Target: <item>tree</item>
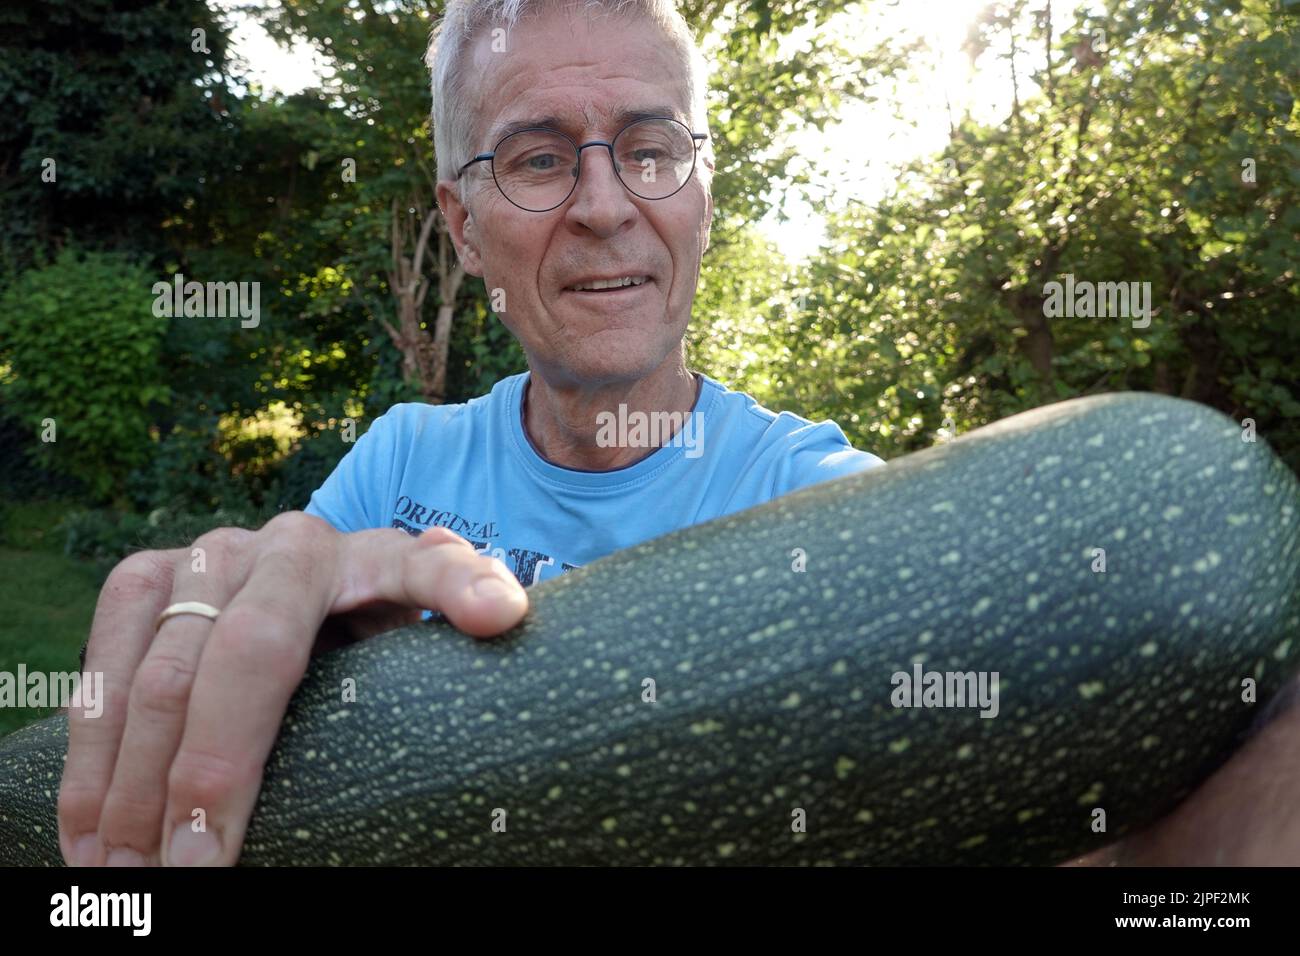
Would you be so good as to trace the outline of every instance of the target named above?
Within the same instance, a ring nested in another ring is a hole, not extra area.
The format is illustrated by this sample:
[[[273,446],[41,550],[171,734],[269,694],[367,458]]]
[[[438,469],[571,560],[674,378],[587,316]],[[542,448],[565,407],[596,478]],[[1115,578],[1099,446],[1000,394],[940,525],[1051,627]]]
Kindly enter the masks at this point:
[[[11,273],[53,253],[70,237],[82,246],[151,253],[158,249],[161,223],[172,213],[217,192],[233,158],[228,148],[232,127],[224,29],[205,4],[178,0],[40,0],[19,0],[0,6],[0,110],[7,120],[0,127],[0,216],[7,225],[0,249]]]
[[[946,152],[906,169],[897,191],[871,207],[853,205],[834,217],[831,242],[811,270],[812,307],[796,331],[805,370],[792,375],[785,394],[834,419],[864,418],[852,428],[860,442],[890,455],[923,446],[940,436],[1053,400],[1100,390],[1147,388],[1211,404],[1238,418],[1254,418],[1259,431],[1294,464],[1300,463],[1300,408],[1293,383],[1300,381],[1300,333],[1292,319],[1300,302],[1293,254],[1300,227],[1300,141],[1294,63],[1300,61],[1297,22],[1263,0],[1186,2],[1110,0],[1101,16],[1080,18],[1065,36],[1052,36],[1042,3],[995,3],[975,38],[992,56],[1018,49],[1017,87],[1010,114],[994,127],[961,118]],[[1069,277],[1088,283],[1150,283],[1150,318],[1052,316],[1046,302],[1049,283]],[[810,363],[829,354],[838,360],[834,376]]]

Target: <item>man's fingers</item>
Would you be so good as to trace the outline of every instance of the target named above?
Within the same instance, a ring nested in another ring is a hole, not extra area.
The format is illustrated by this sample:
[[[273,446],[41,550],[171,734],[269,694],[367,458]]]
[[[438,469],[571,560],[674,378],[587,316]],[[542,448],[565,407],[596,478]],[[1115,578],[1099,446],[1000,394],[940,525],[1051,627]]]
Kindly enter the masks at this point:
[[[284,517],[272,523],[292,532],[282,537],[263,537],[243,587],[221,612],[205,644],[190,697],[185,728],[168,776],[166,808],[160,837],[166,865],[232,865],[237,861],[247,825],[258,794],[264,763],[277,736],[289,701],[305,672],[316,633],[328,609],[337,553],[330,528],[310,526],[304,516]]]
[[[98,857],[99,840],[97,835],[104,796],[109,789],[127,712],[128,692],[136,669],[153,637],[153,622],[169,599],[172,569],[180,551],[135,553],[116,566],[101,591],[87,646],[84,672],[104,674],[102,712],[96,717],[87,716],[80,708],[69,709],[69,747],[58,798],[59,841],[64,858],[70,865],[92,865]]]
[[[159,862],[161,824],[166,805],[168,771],[182,738],[191,690],[204,645],[215,623],[196,615],[180,615],[167,620],[157,633],[134,676],[129,698],[127,717],[109,790],[104,801],[99,827],[101,862],[111,865],[139,865]],[[195,600],[222,609],[242,585],[246,573],[247,547],[255,533],[227,527],[199,537],[194,546],[203,556],[202,563],[193,562],[189,552],[183,552],[175,569],[169,604]]]
[[[377,601],[442,611],[455,626],[474,636],[485,637],[499,634],[518,623],[528,608],[526,591],[500,561],[477,553],[465,540],[444,528],[434,528],[415,538],[392,528],[345,535],[342,556],[338,564],[337,596],[329,613],[344,613]]]

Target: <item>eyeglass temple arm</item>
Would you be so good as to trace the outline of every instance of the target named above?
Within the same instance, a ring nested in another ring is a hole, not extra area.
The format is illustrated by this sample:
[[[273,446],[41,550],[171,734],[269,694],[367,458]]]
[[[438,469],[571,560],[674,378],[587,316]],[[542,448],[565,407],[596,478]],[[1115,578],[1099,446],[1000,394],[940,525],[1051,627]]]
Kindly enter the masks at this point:
[[[479,162],[491,160],[495,155],[494,151],[477,155],[461,166],[457,173],[457,180],[461,178],[468,167]]]

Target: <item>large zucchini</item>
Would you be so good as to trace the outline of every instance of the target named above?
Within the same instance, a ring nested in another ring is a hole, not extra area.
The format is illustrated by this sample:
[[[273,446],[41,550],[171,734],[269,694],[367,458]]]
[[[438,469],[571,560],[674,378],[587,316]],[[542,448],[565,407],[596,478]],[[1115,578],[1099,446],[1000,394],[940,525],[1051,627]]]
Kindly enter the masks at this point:
[[[1260,708],[1295,669],[1300,648],[1300,488],[1280,459],[1221,414],[1176,399],[1128,394],[1068,401],[1009,419],[942,446],[618,553],[532,590],[529,618],[506,638],[480,643],[439,624],[407,628],[318,658],[295,697],[272,755],[241,859],[242,864],[786,864],[1055,863],[1101,845],[1165,812],[1229,755]],[[66,721],[54,717],[0,740],[0,862],[58,863],[55,805],[66,741]],[[978,708],[895,708],[895,673],[913,673],[917,660],[926,671],[999,673],[998,716],[981,718]],[[1258,681],[1258,703],[1243,702],[1244,679]],[[356,702],[342,703],[344,679],[356,680]]]

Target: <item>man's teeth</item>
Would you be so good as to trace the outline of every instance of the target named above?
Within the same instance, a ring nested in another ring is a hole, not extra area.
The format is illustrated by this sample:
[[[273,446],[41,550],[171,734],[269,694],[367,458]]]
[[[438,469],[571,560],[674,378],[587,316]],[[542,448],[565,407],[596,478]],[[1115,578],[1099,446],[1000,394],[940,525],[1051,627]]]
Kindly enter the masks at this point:
[[[628,276],[615,279],[605,280],[598,280],[588,283],[581,283],[571,287],[575,291],[581,291],[600,290],[642,284],[647,281],[647,276]]]

